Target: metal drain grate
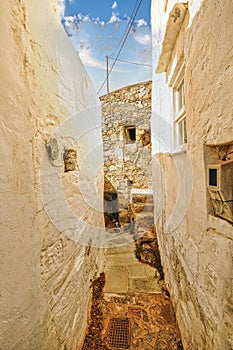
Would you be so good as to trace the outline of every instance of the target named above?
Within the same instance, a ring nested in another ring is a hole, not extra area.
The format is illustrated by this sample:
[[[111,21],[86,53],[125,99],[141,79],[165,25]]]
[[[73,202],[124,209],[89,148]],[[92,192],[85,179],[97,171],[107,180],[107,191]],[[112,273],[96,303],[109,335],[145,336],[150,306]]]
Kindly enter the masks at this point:
[[[128,349],[130,344],[130,325],[129,318],[112,318],[109,323],[108,332],[108,343],[110,347],[117,349]]]

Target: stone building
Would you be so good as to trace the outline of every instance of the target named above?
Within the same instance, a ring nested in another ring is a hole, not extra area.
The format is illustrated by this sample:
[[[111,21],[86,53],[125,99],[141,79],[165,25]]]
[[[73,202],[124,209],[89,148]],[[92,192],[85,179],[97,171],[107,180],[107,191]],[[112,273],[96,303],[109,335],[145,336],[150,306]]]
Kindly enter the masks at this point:
[[[232,181],[233,171],[233,104],[231,94],[233,83],[232,39],[233,33],[233,8],[232,1],[195,0],[179,2],[172,0],[161,1],[153,0],[152,5],[153,75],[152,138],[153,186],[156,222],[161,255],[166,281],[170,290],[182,336],[184,348],[192,350],[199,349],[212,350],[233,349],[232,326],[233,322],[232,307],[232,267],[233,209],[232,205],[233,195],[233,185]]]
[[[0,62],[1,82],[0,107],[1,129],[0,144],[1,152],[0,191],[1,195],[0,208],[1,255],[0,310],[0,349],[11,349],[30,350],[77,349],[80,345],[85,334],[90,292],[90,280],[102,270],[102,251],[99,247],[101,231],[104,226],[102,208],[103,175],[99,170],[102,164],[101,120],[101,113],[99,100],[78,56],[62,27],[56,11],[56,0],[50,0],[2,0],[0,5],[1,41],[1,58]],[[91,152],[98,144],[98,150]]]
[[[117,211],[119,208],[121,222],[121,212],[127,211],[128,206],[132,193],[143,192],[148,193],[152,186],[151,163],[151,134],[150,129],[151,107],[151,81],[149,81],[124,87],[101,97],[102,107],[102,127],[104,150],[105,197],[108,204],[111,200],[111,196],[115,204],[113,211]]]

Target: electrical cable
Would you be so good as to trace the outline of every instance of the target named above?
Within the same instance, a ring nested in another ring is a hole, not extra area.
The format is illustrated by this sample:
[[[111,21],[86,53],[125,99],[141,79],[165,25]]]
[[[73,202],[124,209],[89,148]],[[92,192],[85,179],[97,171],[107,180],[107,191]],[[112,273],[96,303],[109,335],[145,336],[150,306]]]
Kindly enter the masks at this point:
[[[112,71],[115,65],[122,50],[126,41],[132,26],[138,12],[142,2],[142,0],[140,0],[135,13],[131,21],[130,27],[129,27],[126,35],[122,43],[114,61],[111,67],[107,76],[97,92],[97,94],[101,91],[104,85]]]
[[[122,37],[119,43],[116,47],[114,51],[110,54],[110,56],[114,56],[115,53],[120,46],[127,32],[130,25],[131,25],[132,19],[134,15],[134,13],[138,4],[138,1],[140,0],[136,0],[133,10],[130,16],[130,20],[129,21]]]
[[[140,66],[148,67],[152,67],[152,65],[150,64],[143,64],[138,62],[134,62],[120,59],[117,59],[118,63],[119,62],[127,63]],[[110,56],[109,57],[109,58],[110,59],[114,60],[116,59]]]

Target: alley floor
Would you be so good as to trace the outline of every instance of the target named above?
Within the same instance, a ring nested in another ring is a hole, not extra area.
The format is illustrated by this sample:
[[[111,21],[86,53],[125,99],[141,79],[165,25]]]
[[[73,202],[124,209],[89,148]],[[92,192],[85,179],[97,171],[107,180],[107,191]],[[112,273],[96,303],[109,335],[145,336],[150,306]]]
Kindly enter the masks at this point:
[[[182,345],[179,330],[176,322],[172,304],[168,295],[164,288],[164,282],[159,281],[159,275],[156,269],[138,261],[135,256],[135,243],[132,242],[121,247],[109,248],[106,253],[105,262],[105,271],[98,280],[93,283],[93,297],[90,323],[85,342],[82,349],[84,350],[91,349],[127,349],[150,350],[182,350]]]

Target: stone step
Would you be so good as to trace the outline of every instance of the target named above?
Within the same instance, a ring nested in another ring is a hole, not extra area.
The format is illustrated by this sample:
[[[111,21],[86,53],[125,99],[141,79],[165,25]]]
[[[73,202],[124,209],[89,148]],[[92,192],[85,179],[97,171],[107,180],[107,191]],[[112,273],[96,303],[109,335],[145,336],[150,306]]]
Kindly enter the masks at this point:
[[[136,226],[138,227],[151,228],[154,224],[154,216],[150,215],[150,216],[148,215],[146,216],[136,218]]]
[[[134,194],[132,197],[132,202],[135,203],[151,203],[152,205],[153,201],[153,195],[138,194]]]
[[[136,216],[138,220],[142,218],[149,217],[154,217],[154,212],[152,211],[148,212],[146,211],[142,211],[142,212],[137,214]]]
[[[133,207],[134,212],[137,213],[145,212],[149,213],[147,212],[153,213],[154,211],[154,206],[152,204],[146,205],[140,204],[142,205],[135,204]]]

